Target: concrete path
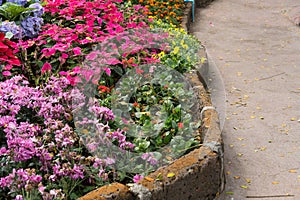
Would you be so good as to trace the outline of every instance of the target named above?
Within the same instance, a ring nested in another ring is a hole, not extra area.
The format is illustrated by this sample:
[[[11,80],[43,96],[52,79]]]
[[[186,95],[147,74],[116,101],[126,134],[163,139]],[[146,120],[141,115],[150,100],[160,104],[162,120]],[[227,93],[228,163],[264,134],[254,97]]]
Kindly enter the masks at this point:
[[[220,195],[220,200],[268,199],[281,200],[300,200],[300,27],[289,20],[289,11],[300,5],[300,0],[215,0],[211,5],[204,9],[196,9],[196,18],[192,31],[205,45],[211,58],[219,69],[225,86],[226,96],[226,111],[225,124],[223,130],[223,136],[225,147],[225,167],[227,183],[224,192]]]

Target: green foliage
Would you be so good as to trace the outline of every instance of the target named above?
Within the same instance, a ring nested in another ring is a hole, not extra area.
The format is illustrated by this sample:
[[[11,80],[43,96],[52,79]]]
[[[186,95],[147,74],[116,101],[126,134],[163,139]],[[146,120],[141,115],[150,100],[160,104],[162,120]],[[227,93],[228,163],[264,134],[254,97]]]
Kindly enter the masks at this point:
[[[169,34],[168,40],[168,44],[170,44],[170,52],[161,52],[158,56],[161,62],[161,63],[174,69],[181,73],[184,73],[192,69],[201,62],[198,55],[199,48],[201,47],[200,41],[194,36],[187,33],[184,29],[180,28],[176,28],[176,26],[171,24],[165,23],[161,20],[155,20],[151,27],[153,29],[162,29]]]
[[[34,10],[34,8],[26,8],[20,5],[14,3],[8,2],[7,2],[0,6],[0,14],[3,18],[4,20],[15,21],[19,18],[21,17],[23,18],[26,16],[21,16],[22,14],[26,14],[26,11]]]

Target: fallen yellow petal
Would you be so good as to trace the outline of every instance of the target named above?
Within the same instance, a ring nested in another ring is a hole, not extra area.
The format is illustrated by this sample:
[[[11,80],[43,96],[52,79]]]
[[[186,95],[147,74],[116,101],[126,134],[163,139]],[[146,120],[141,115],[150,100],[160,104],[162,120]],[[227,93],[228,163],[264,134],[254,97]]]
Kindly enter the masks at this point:
[[[175,173],[171,172],[172,173],[168,173],[167,176],[169,178],[176,176],[175,175]]]
[[[147,176],[144,178],[144,179],[148,181],[153,182],[154,180],[154,179]]]
[[[287,172],[291,173],[296,173],[298,172],[294,169],[292,169]]]
[[[245,179],[247,183],[251,183],[251,179],[245,178],[247,179]]]

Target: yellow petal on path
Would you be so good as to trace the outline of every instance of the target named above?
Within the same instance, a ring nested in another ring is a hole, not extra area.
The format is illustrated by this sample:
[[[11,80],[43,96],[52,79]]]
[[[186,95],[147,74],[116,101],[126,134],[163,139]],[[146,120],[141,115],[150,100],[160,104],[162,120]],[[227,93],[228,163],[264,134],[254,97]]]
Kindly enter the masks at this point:
[[[175,173],[171,172],[167,174],[167,177],[170,178],[175,176]]]
[[[276,185],[280,183],[276,181],[275,181],[271,183],[274,185]]]
[[[251,179],[245,178],[247,179],[245,179],[247,183],[251,183]]]
[[[294,169],[292,169],[287,172],[291,173],[296,173],[298,172]]]
[[[255,119],[257,117],[253,115],[249,117],[252,119]]]
[[[144,179],[148,181],[153,182],[154,180],[154,179],[147,176],[144,178]]]
[[[240,179],[240,176],[234,176],[234,179]]]
[[[240,186],[241,188],[246,189],[249,187],[247,186],[244,185]]]
[[[294,118],[290,118],[291,121],[296,121],[297,119],[293,117]]]
[[[261,147],[260,149],[261,151],[265,151],[266,149],[266,147]]]

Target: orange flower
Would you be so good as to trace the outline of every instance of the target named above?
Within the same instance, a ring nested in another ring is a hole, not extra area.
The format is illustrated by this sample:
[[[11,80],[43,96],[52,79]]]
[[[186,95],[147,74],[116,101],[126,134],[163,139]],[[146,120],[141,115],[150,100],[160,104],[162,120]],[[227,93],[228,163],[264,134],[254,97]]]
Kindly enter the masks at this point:
[[[133,105],[135,107],[140,107],[138,103],[136,102],[134,102]]]

